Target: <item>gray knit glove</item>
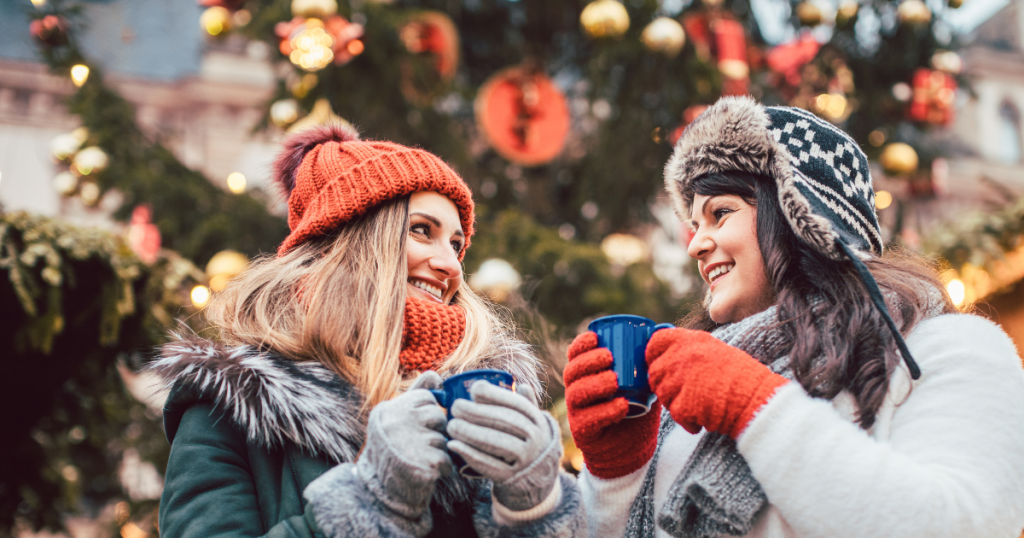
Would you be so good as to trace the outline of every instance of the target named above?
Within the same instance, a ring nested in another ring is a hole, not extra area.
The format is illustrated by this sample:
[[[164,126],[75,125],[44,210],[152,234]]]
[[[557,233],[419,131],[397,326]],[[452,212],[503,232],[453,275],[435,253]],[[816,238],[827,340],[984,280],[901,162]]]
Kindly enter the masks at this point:
[[[422,389],[441,387],[441,378],[436,372],[428,371],[419,376],[407,392],[391,400],[380,403],[369,414],[366,444],[356,463],[357,472],[372,493],[386,506],[402,516],[414,520],[422,516],[428,507],[437,479],[452,472],[453,464],[446,450],[446,439],[443,433],[447,418],[430,392]]]
[[[452,420],[448,423],[447,431],[452,440],[448,442],[448,448],[462,456],[471,467],[493,482],[493,495],[500,504],[514,511],[528,510],[540,504],[551,493],[558,478],[561,447],[557,424],[551,416],[537,407],[532,390],[523,384],[518,387],[522,395],[485,382],[476,382],[470,390],[473,401],[458,399],[451,407]]]

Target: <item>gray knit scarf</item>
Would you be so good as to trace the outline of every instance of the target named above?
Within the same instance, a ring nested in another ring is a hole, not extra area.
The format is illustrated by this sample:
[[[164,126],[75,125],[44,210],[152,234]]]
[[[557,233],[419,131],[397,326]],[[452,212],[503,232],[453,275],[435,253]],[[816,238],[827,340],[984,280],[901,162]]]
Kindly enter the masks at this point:
[[[717,433],[706,432],[669,490],[666,501],[655,518],[654,482],[658,459],[666,437],[676,424],[667,411],[663,410],[658,438],[658,446],[644,479],[642,487],[631,508],[625,532],[625,538],[654,538],[657,525],[675,538],[703,538],[723,535],[742,536],[749,534],[760,511],[768,504],[767,497],[731,438]],[[774,372],[792,380],[794,376],[788,356],[771,357],[770,352],[784,337],[777,319],[777,307],[773,307],[735,323],[721,326],[710,334],[729,345],[741,349],[768,366]],[[930,289],[923,293],[929,304],[922,319],[941,314],[945,307],[941,292]],[[896,294],[883,292],[891,311],[899,311]]]
[[[705,433],[669,491],[668,497],[656,519],[654,501],[654,481],[657,464],[665,438],[675,425],[667,410],[663,410],[658,438],[658,448],[648,469],[641,489],[631,508],[625,534],[626,538],[653,538],[656,523],[673,536],[680,538],[698,538],[718,536],[722,534],[740,536],[750,533],[758,511],[767,504],[766,496],[730,437],[714,433]],[[777,326],[776,306],[736,323],[723,326],[712,332],[713,336],[767,363],[773,371],[793,380],[788,357],[771,360],[767,353],[783,336]]]

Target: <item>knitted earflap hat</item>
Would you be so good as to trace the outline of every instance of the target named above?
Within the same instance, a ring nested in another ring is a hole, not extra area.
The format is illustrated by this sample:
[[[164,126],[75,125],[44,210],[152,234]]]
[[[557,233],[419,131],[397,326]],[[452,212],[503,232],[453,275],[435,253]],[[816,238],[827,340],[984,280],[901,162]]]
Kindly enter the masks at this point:
[[[282,143],[284,149],[274,161],[275,179],[288,199],[288,224],[291,232],[277,249],[280,256],[310,238],[327,235],[339,227],[365,214],[372,208],[388,200],[421,191],[434,191],[446,196],[454,202],[458,210],[466,244],[459,256],[461,260],[473,234],[474,208],[471,191],[458,174],[439,158],[429,152],[384,141],[362,141],[351,127],[334,124],[307,129],[288,136]]]
[[[739,171],[770,177],[776,182],[780,206],[789,226],[806,245],[836,261],[849,260],[855,267],[877,309],[881,312],[914,379],[921,375],[886,307],[877,284],[861,260],[883,254],[883,244],[874,204],[874,192],[867,158],[854,140],[841,130],[805,110],[787,107],[765,107],[748,97],[724,97],[705,111],[684,130],[665,169],[665,184],[679,217],[689,221],[691,209],[683,194],[696,178],[715,172]]]

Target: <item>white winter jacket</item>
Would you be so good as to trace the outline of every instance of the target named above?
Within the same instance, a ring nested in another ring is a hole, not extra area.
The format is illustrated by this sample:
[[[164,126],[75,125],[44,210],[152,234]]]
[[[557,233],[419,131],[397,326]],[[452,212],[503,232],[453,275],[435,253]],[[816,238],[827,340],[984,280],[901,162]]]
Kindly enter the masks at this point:
[[[797,382],[782,386],[742,432],[736,444],[771,503],[760,515],[750,537],[894,538],[905,537],[952,538],[1019,538],[1024,527],[1024,369],[1013,344],[998,325],[973,315],[949,314],[923,321],[908,335],[907,344],[923,375],[913,382],[903,365],[894,373],[888,394],[872,428],[866,432],[854,423],[855,404],[845,392],[830,402],[810,397]],[[629,510],[647,472],[647,466],[629,475],[611,480],[596,478],[584,469],[580,482],[592,537],[623,536]],[[655,474],[655,509],[660,511],[670,487],[700,439],[678,426],[664,439]],[[670,536],[659,528],[657,537]]]

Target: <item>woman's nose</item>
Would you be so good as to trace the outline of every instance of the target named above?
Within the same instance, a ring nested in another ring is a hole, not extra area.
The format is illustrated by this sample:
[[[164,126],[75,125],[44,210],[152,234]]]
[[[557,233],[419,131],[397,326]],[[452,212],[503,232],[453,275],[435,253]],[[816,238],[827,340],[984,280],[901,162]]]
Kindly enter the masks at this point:
[[[434,270],[444,274],[445,278],[452,279],[461,275],[462,268],[455,251],[451,248],[446,246],[437,247],[437,251],[429,260],[429,267]]]
[[[709,253],[714,249],[714,242],[706,232],[702,230],[697,230],[691,239],[686,251],[690,257],[695,259],[699,259]]]

